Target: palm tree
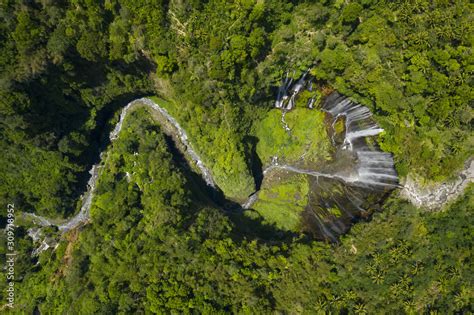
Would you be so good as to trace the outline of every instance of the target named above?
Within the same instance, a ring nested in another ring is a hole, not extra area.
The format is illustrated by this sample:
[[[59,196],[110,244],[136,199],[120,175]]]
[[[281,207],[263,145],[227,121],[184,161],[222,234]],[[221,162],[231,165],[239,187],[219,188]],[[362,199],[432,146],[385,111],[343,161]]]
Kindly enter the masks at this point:
[[[380,271],[379,270],[376,274],[371,277],[371,278],[373,282],[373,283],[380,284],[384,283],[384,273]]]
[[[367,314],[367,310],[364,304],[362,303],[357,303],[354,308],[355,315],[356,314]]]

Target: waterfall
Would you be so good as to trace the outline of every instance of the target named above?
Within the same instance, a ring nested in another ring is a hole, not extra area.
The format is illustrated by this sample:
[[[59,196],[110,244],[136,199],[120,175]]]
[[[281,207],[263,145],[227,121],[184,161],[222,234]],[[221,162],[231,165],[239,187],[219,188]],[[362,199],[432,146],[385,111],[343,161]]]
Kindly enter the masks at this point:
[[[358,151],[356,152],[359,162],[358,166],[359,180],[362,183],[366,183],[370,185],[392,187],[398,187],[398,177],[394,167],[394,162],[391,154],[383,152],[371,151]]]
[[[285,131],[289,133],[291,132],[291,130],[287,123],[285,119],[286,112],[284,111],[282,111],[282,115],[281,120],[282,125]]]
[[[383,195],[383,192],[399,187],[397,174],[394,167],[394,162],[391,154],[381,151],[377,145],[368,145],[367,138],[379,135],[383,130],[373,119],[370,109],[353,101],[346,97],[334,92],[326,98],[320,109],[327,113],[331,120],[330,126],[332,143],[336,146],[336,159],[328,171],[323,172],[309,169],[302,169],[292,165],[277,165],[272,163],[264,172],[265,173],[274,169],[282,169],[290,172],[308,175],[315,179],[316,185],[315,190],[310,195],[322,191],[331,197],[315,198],[322,209],[328,209],[335,206],[341,213],[341,219],[325,211],[318,213],[312,211],[306,214],[306,218],[310,220],[315,228],[320,231],[326,239],[335,240],[336,236],[345,232],[349,226],[343,221],[351,221],[358,217],[369,214],[363,207],[369,195],[378,194]],[[288,78],[288,71],[279,89],[275,107],[283,109],[283,113],[294,108],[296,98],[306,85],[309,91],[313,91],[312,79],[307,70],[293,86]],[[336,124],[340,119],[344,119],[344,131],[342,143],[336,141]],[[334,196],[331,187],[343,185],[344,196]],[[307,108],[314,108],[315,97],[311,95],[306,102]],[[250,204],[255,202],[255,193]]]
[[[295,103],[297,95],[303,90],[305,86],[308,86],[308,90],[312,91],[312,83],[307,83],[306,77],[309,73],[310,69],[308,69],[298,80],[293,86],[293,79],[288,77],[288,73],[287,71],[285,77],[282,81],[279,87],[277,97],[275,103],[275,108],[283,109],[287,111],[291,110],[295,107]],[[313,104],[311,103],[311,109]],[[294,71],[293,75],[296,73]],[[291,94],[291,96],[288,95]]]
[[[293,79],[288,77],[288,72],[286,72],[286,75],[281,84],[278,90],[278,93],[275,105],[276,108],[283,108],[283,103],[288,97],[288,90],[292,83]]]
[[[291,89],[292,95],[297,95],[302,90],[306,83],[306,81],[305,79],[307,75],[308,74],[310,69],[308,69],[300,78],[297,82]]]
[[[262,171],[264,176],[273,169],[278,169],[290,172],[309,175],[321,189],[330,193],[330,197],[320,197],[319,201],[323,208],[328,209],[334,206],[342,211],[342,218],[336,218],[331,214],[318,214],[313,211],[310,215],[317,228],[325,238],[333,241],[348,228],[344,222],[347,218],[351,220],[355,217],[368,212],[363,207],[364,201],[368,194],[378,191],[384,191],[398,187],[398,177],[394,167],[394,162],[391,154],[383,152],[376,146],[369,147],[365,141],[367,137],[375,136],[384,130],[375,123],[369,109],[342,96],[337,93],[332,93],[325,101],[322,108],[332,119],[332,130],[335,135],[335,122],[341,118],[345,119],[344,142],[336,148],[338,152],[345,152],[351,157],[342,161],[343,168],[330,171],[320,171],[308,169],[301,169],[293,165],[279,164],[276,157],[272,160],[272,164]],[[176,135],[185,148],[185,152],[191,161],[195,163],[207,185],[216,187],[211,171],[207,168],[189,142],[187,133],[180,125],[166,110],[146,97],[131,102],[122,109],[119,120],[109,135],[111,142],[117,139],[123,126],[124,121],[132,107],[140,105],[146,106],[160,114],[175,130]],[[41,226],[56,225],[62,233],[71,230],[90,219],[90,210],[101,168],[107,155],[103,152],[100,156],[102,162],[91,167],[87,189],[81,198],[82,202],[81,208],[78,214],[62,224],[56,224],[45,218],[32,214],[24,214],[29,216]],[[307,84],[312,90],[312,85],[307,83],[308,69],[292,87],[293,80],[287,73],[279,89],[275,107],[288,110],[293,108],[296,96]],[[243,210],[249,208],[258,200],[258,192],[254,192],[242,206]],[[333,185],[342,185],[344,193],[344,198],[331,195]],[[285,110],[281,118],[285,129],[289,129],[284,119]],[[313,107],[314,99],[308,99],[308,107]],[[325,180],[319,181],[320,177]]]
[[[330,114],[333,120],[332,127],[335,134],[334,127],[336,120],[342,117],[345,119],[345,132],[343,144],[341,149],[352,152],[357,161],[356,169],[357,175],[353,178],[353,182],[357,185],[373,188],[393,188],[398,187],[398,176],[394,168],[394,162],[391,154],[379,150],[378,147],[370,148],[364,140],[355,145],[356,140],[377,135],[383,131],[372,118],[372,114],[368,108],[362,105],[358,104],[334,91],[326,100],[321,109]]]
[[[328,239],[332,242],[336,242],[337,241],[337,237],[331,230],[327,228],[325,224],[320,217],[320,216],[313,211],[311,211],[312,218],[314,219],[316,224],[319,229],[321,234],[324,238]]]
[[[336,93],[332,93],[337,95],[337,97],[328,97],[328,99],[323,106],[323,110],[332,115],[334,123],[340,117],[345,117],[345,129],[346,129],[344,142],[344,146],[352,150],[353,142],[355,139],[379,135],[383,130],[371,119],[372,114],[368,108],[358,104],[342,96],[340,96]]]

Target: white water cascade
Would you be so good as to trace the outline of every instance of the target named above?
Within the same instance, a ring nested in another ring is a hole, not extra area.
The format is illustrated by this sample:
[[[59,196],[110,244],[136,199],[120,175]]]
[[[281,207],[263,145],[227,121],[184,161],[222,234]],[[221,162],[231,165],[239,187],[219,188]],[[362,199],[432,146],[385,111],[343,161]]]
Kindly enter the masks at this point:
[[[336,145],[334,138],[334,134],[336,134],[335,125],[340,119],[344,119],[344,141],[337,149],[350,152],[357,162],[356,166],[349,166],[343,171],[332,174],[317,174],[313,171],[307,170],[302,170],[292,167],[294,172],[303,173],[314,176],[324,176],[328,178],[337,178],[342,180],[347,183],[363,187],[380,189],[399,187],[398,182],[398,177],[394,168],[394,162],[391,154],[380,151],[377,147],[369,148],[365,140],[369,137],[376,136],[384,130],[373,120],[371,111],[365,106],[358,104],[336,92],[327,97],[321,109],[330,115],[332,122],[333,145]],[[292,85],[293,79],[288,77],[288,71],[279,88],[277,98],[274,107],[282,109],[282,123],[284,120],[284,116],[286,112],[294,108],[294,102],[299,93],[304,90],[305,86],[309,90],[313,90],[312,79],[308,74],[308,70]],[[314,101],[311,98],[306,102],[311,110],[314,106]],[[286,124],[284,129],[288,131]],[[289,93],[292,96],[288,99]]]
[[[371,119],[372,115],[369,109],[335,93],[333,93],[334,95],[329,96],[322,109],[332,115],[334,122],[341,117],[345,117],[345,131],[346,129],[344,145],[351,149],[353,145],[353,140],[365,137],[375,136],[384,131]],[[333,97],[336,100],[332,101]]]
[[[352,154],[356,162],[348,165],[341,171],[319,171],[299,168],[295,166],[284,164],[279,164],[276,159],[262,172],[263,176],[274,169],[309,175],[319,181],[320,177],[328,181],[344,183],[348,188],[357,187],[368,190],[377,189],[381,190],[392,189],[398,186],[398,178],[393,166],[393,160],[390,154],[381,151],[377,148],[369,147],[364,140],[368,137],[376,135],[383,130],[372,120],[370,110],[364,106],[355,103],[335,93],[328,97],[322,107],[333,119],[332,128],[337,119],[345,118],[345,131],[344,142],[338,149]],[[145,106],[158,113],[174,128],[175,133],[184,147],[189,160],[196,165],[207,185],[216,188],[211,171],[207,168],[189,142],[187,133],[174,118],[166,110],[146,97],[131,102],[122,109],[119,120],[111,132],[109,137],[112,142],[118,138],[122,129],[124,121],[133,107],[138,106]],[[82,202],[80,212],[68,221],[61,224],[56,224],[45,218],[32,214],[26,214],[41,226],[56,225],[63,233],[75,228],[89,220],[91,206],[98,178],[100,174],[101,166],[106,158],[106,152],[100,154],[101,162],[92,166],[90,172],[91,176],[88,182],[86,191],[81,198]],[[287,74],[279,90],[275,107],[288,111],[288,105],[283,103],[289,99],[287,92],[291,90],[293,101],[307,84],[305,77],[308,71],[297,82],[296,87],[291,85],[293,81]],[[338,235],[345,231],[346,227],[341,221],[325,219],[318,214],[313,213],[318,228],[327,239],[335,241]],[[358,194],[349,190],[347,194],[347,202],[338,200],[334,198],[323,202],[328,208],[330,204],[337,204],[344,214],[351,219],[355,217],[349,208],[357,208],[362,213],[366,211],[361,206],[363,201]],[[258,192],[254,192],[242,206],[243,209],[249,209],[258,198]]]
[[[356,103],[337,93],[332,93],[326,100],[321,109],[332,116],[333,124],[332,122],[333,133],[335,133],[334,126],[336,121],[341,118],[345,118],[345,132],[344,139],[341,150],[346,150],[352,152],[357,161],[357,165],[354,173],[356,174],[350,181],[360,186],[365,186],[371,188],[394,188],[399,187],[398,180],[398,176],[394,168],[394,162],[391,154],[381,151],[376,147],[370,148],[364,138],[378,135],[382,130],[372,118],[372,114],[368,108],[362,105]]]
[[[371,199],[375,195],[382,197],[389,190],[400,187],[398,176],[394,167],[394,162],[391,154],[381,151],[378,146],[368,139],[379,134],[384,130],[373,120],[371,110],[335,92],[326,98],[322,105],[315,104],[315,96],[311,96],[305,103],[309,109],[318,108],[328,114],[330,122],[328,129],[333,144],[336,148],[334,159],[329,165],[321,166],[322,169],[303,169],[293,165],[277,164],[273,163],[264,170],[264,174],[273,170],[284,170],[290,172],[309,175],[314,179],[313,191],[309,193],[314,200],[312,205],[307,207],[306,220],[326,239],[335,241],[338,236],[347,230],[351,222],[359,217],[366,217],[370,214],[364,207],[368,206],[367,199]],[[293,81],[287,74],[279,88],[275,107],[281,109],[283,114],[293,109],[300,92],[306,88],[309,92],[313,90],[313,78],[306,71],[292,86]],[[256,192],[244,206],[250,208],[257,199]],[[342,119],[344,127],[343,134],[336,130],[336,126]],[[342,216],[335,217],[328,209],[338,208]]]

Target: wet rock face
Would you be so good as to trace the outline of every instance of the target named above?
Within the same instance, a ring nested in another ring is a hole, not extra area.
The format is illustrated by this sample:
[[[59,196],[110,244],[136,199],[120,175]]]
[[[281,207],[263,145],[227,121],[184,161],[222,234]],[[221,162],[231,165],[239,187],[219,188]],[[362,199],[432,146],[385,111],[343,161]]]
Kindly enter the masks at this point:
[[[298,159],[311,157],[311,150],[328,149],[333,158],[325,157],[312,164],[279,159],[277,151],[266,169],[262,170],[263,182],[261,190],[267,194],[260,200],[260,192],[255,192],[241,208],[251,208],[269,214],[274,219],[274,223],[283,227],[311,233],[317,238],[337,242],[337,237],[348,230],[353,222],[370,215],[388,192],[398,186],[398,177],[394,169],[391,155],[382,151],[368,140],[383,130],[372,119],[370,109],[356,103],[337,93],[333,93],[325,99],[322,105],[316,106],[311,102],[313,109],[307,111],[320,110],[326,113],[327,117],[320,117],[319,123],[324,124],[331,139],[326,138],[327,146],[302,141],[306,150]],[[187,134],[167,112],[149,99],[141,99],[130,103],[123,109],[119,121],[110,136],[111,141],[117,138],[128,111],[137,104],[147,106],[161,115],[176,129],[177,136],[182,143],[191,162],[195,163],[207,185],[211,187],[215,186],[212,175],[188,142]],[[67,222],[57,225],[61,232],[65,232],[85,223],[88,219],[96,182],[100,172],[98,163],[92,167],[88,187],[83,197],[81,211]],[[308,83],[311,79],[307,72],[292,86],[292,80],[287,77],[278,95],[277,106],[285,112],[295,107],[297,97],[306,89],[312,89],[312,84]],[[43,226],[55,225],[46,219],[39,217],[34,217]],[[283,171],[285,178],[296,178],[285,182],[277,182]],[[320,136],[326,135],[324,128],[320,128]],[[293,217],[292,223],[288,225],[288,217]],[[309,124],[317,122],[310,119]],[[289,135],[295,137],[290,130]],[[276,171],[278,176],[273,176]],[[305,133],[304,138],[309,136]]]
[[[302,215],[302,230],[312,235],[316,238],[333,242],[336,242],[339,235],[346,233],[353,224],[358,221],[370,218],[372,213],[381,209],[381,204],[385,198],[390,189],[377,190],[353,185],[338,179],[324,178],[311,179],[311,188],[308,198],[309,202]]]
[[[339,235],[347,232],[351,225],[359,220],[368,218],[373,211],[379,209],[379,202],[383,195],[383,191],[372,191],[353,186],[340,180],[327,178],[311,179],[311,189],[308,197],[309,201],[307,206],[302,214],[302,230],[311,234],[316,238],[336,242]]]
[[[298,230],[313,234],[316,238],[336,242],[338,236],[346,232],[354,222],[370,217],[373,212],[378,209],[388,193],[395,188],[399,187],[398,176],[394,168],[394,162],[390,153],[383,152],[371,139],[383,131],[372,118],[372,114],[368,108],[352,101],[346,97],[334,92],[325,99],[320,109],[326,113],[327,131],[331,138],[335,153],[331,160],[323,165],[317,165],[312,169],[302,169],[295,165],[273,165],[269,167],[271,172],[284,170],[301,174],[307,177],[309,188],[305,199],[307,203],[305,209],[300,214],[301,222]],[[291,80],[286,77],[284,84],[285,90],[280,91],[275,106],[285,111],[289,109],[284,97],[288,92],[301,91],[291,86]],[[279,185],[277,182],[264,181],[262,189],[269,189],[265,186]],[[299,86],[306,86],[304,76],[298,80]],[[297,93],[291,93],[292,97],[297,97]],[[259,201],[257,201],[256,207],[258,212]]]
[[[457,176],[454,180],[438,184],[424,185],[411,177],[407,178],[400,193],[400,196],[408,200],[416,206],[425,208],[431,210],[439,210],[447,203],[455,199],[461,195],[469,184],[474,182],[474,159],[472,158],[466,162],[464,168]]]
[[[393,189],[398,186],[398,176],[394,168],[394,162],[391,154],[381,151],[377,145],[368,143],[369,138],[377,135],[383,131],[372,118],[372,114],[368,108],[352,101],[336,92],[334,92],[327,98],[321,109],[329,114],[333,123],[331,125],[331,133],[336,134],[336,122],[340,117],[344,117],[345,123],[344,139],[337,149],[340,159],[345,155],[348,161],[345,163],[350,165],[349,159],[353,161],[351,166],[346,168],[345,173],[350,175],[345,176],[343,170],[340,170],[341,178],[347,183],[351,183],[355,186],[368,189],[375,190]]]

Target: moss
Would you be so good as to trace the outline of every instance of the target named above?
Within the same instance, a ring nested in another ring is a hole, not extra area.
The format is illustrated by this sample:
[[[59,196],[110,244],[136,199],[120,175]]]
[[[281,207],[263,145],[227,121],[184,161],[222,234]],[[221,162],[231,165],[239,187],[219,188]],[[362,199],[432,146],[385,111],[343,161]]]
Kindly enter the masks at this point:
[[[177,105],[172,102],[166,100],[157,96],[153,96],[149,97],[152,101],[158,104],[162,107],[165,108],[174,116],[175,112],[176,114],[178,110]]]
[[[259,200],[254,204],[253,209],[257,211],[264,219],[267,223],[276,225],[279,229],[294,231],[299,231],[300,226],[301,214],[308,203],[309,182],[306,175],[297,174],[287,175],[280,174],[278,177],[275,173],[270,179],[265,181],[259,195]]]
[[[332,207],[327,209],[331,214],[338,218],[342,216],[341,210],[337,207]]]
[[[285,119],[291,131],[287,132],[283,127],[281,122],[282,114],[280,110],[270,110],[267,117],[260,121],[256,127],[256,135],[259,140],[257,147],[257,153],[264,164],[269,164],[273,156],[277,156],[287,163],[302,161],[305,165],[318,163],[326,161],[330,159],[333,148],[327,132],[326,124],[324,123],[325,113],[318,110],[312,110],[300,107],[286,114]]]
[[[298,95],[296,99],[296,103],[295,104],[297,108],[303,108],[307,106],[308,99],[309,99],[315,94],[307,90],[305,90],[298,94]]]
[[[342,119],[337,119],[336,123],[334,125],[334,130],[336,134],[340,134],[344,132],[345,128],[345,119],[340,118]]]

